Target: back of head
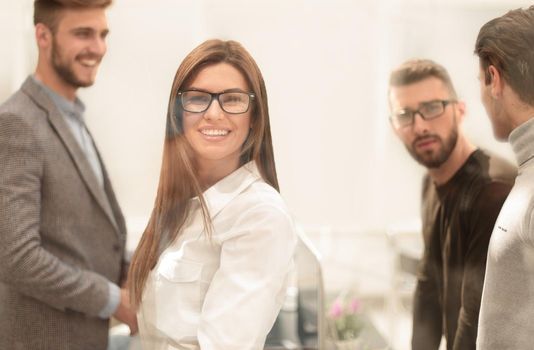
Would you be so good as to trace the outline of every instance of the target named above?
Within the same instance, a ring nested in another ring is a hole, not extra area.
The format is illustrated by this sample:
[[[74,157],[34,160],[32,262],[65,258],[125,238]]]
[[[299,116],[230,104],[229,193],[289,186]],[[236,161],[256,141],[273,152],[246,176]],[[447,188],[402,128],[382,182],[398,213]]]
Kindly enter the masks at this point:
[[[486,84],[490,84],[491,78],[487,68],[491,65],[497,69],[505,81],[525,104],[534,106],[534,5],[526,9],[518,9],[510,11],[504,15],[488,22],[480,29],[475,46],[475,54],[479,56],[481,68],[485,73]]]
[[[53,31],[55,31],[58,21],[59,12],[64,9],[73,9],[96,8],[107,8],[112,2],[112,0],[34,0],[34,24],[41,23],[45,25]]]
[[[441,65],[429,59],[413,59],[405,62],[391,72],[390,76],[389,85],[391,87],[397,87],[404,86],[419,82],[432,77],[436,78],[442,81],[449,91],[452,99],[456,99],[457,95],[447,70]]]

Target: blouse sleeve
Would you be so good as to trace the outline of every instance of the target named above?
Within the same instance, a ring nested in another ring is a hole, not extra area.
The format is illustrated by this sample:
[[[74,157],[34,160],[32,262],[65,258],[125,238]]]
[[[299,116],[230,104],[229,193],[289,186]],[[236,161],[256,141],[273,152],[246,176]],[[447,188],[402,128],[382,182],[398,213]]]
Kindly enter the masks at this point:
[[[207,292],[202,309],[198,330],[198,340],[202,349],[262,349],[267,335],[274,323],[283,302],[289,274],[293,265],[293,256],[296,244],[296,236],[292,220],[286,212],[272,204],[261,204],[247,210],[238,217],[231,233],[222,239],[221,247],[220,267],[216,272]]]

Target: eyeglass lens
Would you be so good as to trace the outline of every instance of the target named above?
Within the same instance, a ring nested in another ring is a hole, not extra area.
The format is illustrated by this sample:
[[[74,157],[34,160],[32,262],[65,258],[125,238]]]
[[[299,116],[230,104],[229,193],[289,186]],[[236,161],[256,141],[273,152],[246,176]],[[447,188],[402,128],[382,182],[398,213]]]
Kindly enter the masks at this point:
[[[425,120],[436,118],[443,114],[445,107],[449,101],[433,101],[422,104],[420,108],[416,110],[405,109],[393,115],[394,121],[397,126],[404,126],[411,125],[413,122],[416,114],[420,114]]]
[[[186,91],[181,93],[182,104],[183,110],[194,113],[198,113],[206,111],[212,103],[213,99],[217,99],[221,107],[225,112],[235,114],[244,113],[249,109],[250,98],[249,94],[242,92],[226,92],[218,94],[213,94],[201,91]]]

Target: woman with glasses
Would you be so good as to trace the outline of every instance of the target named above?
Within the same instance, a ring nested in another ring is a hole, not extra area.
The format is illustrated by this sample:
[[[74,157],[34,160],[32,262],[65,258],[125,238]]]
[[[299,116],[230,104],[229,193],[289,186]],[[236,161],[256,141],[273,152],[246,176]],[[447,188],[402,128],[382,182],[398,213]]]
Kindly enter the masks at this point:
[[[296,245],[296,236],[292,220],[279,194],[272,145],[265,85],[260,71],[252,57],[239,43],[232,41],[209,40],[197,47],[184,59],[174,78],[168,107],[166,132],[159,186],[153,212],[131,263],[129,279],[132,303],[137,306],[141,339],[144,349],[261,349],[281,307]]]

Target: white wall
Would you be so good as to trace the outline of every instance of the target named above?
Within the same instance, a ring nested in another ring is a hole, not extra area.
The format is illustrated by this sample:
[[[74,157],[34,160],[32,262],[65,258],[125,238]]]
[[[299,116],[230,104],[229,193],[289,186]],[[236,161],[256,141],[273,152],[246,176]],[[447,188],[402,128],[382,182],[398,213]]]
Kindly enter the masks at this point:
[[[387,118],[386,90],[389,71],[404,60],[413,57],[428,57],[440,62],[448,68],[460,94],[468,104],[467,132],[477,144],[513,159],[509,147],[495,142],[478,96],[477,61],[472,52],[478,30],[482,24],[512,8],[530,5],[527,1],[495,0],[491,1],[403,0],[352,1],[344,0],[225,0],[117,0],[109,12],[109,50],[95,86],[80,93],[88,108],[86,117],[104,156],[125,214],[130,217],[145,217],[150,213],[158,180],[165,121],[165,111],[174,72],[185,55],[204,39],[216,37],[241,41],[256,59],[265,76],[269,98],[277,167],[283,195],[299,220],[306,226],[330,226],[336,229],[384,229],[391,224],[416,218],[419,212],[419,185],[423,170],[414,163],[391,131]],[[32,0],[0,0],[0,58],[0,99],[4,100],[33,69],[35,54],[31,21]]]

